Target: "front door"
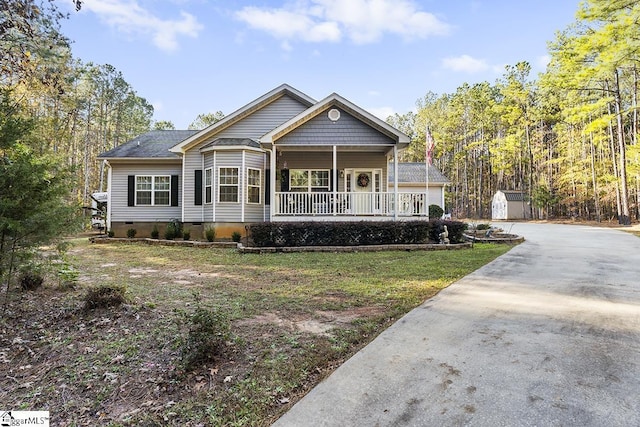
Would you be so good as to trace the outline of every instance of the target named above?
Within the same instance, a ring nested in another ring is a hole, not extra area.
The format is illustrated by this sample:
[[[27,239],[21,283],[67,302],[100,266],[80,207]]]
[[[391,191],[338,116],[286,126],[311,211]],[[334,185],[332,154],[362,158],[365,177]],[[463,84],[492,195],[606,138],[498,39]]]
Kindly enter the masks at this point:
[[[353,204],[356,214],[373,214],[379,211],[380,200],[379,199],[381,170],[353,170],[350,181],[351,185],[350,191],[354,192],[353,199]]]

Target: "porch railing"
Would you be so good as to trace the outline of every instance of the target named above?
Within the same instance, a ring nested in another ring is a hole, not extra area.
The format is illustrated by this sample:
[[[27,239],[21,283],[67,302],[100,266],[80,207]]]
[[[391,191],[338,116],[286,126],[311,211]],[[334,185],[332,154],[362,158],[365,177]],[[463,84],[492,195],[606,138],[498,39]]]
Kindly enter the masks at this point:
[[[396,205],[398,210],[397,216],[426,216],[427,212],[425,204],[425,193],[398,193],[398,203],[395,203],[395,194],[388,192],[339,192],[335,193],[323,192],[310,193],[304,192],[275,192],[275,216],[328,216],[332,215],[349,216],[394,216]]]

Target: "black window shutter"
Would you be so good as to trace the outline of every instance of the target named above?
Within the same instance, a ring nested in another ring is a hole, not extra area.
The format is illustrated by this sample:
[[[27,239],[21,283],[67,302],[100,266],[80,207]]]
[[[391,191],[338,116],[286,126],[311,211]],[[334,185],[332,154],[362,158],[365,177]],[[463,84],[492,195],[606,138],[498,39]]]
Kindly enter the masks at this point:
[[[129,175],[128,178],[128,206],[135,206],[135,176],[133,175]]]
[[[171,206],[178,206],[178,175],[171,175]]]
[[[334,177],[333,179],[334,173],[333,175],[334,171],[332,168],[329,172],[330,172],[329,179],[329,191],[331,191],[332,192],[334,188]]]
[[[282,169],[281,172],[281,179],[280,184],[281,192],[288,192],[289,190],[289,170],[287,169]]]
[[[264,186],[265,190],[264,195],[264,204],[266,205],[270,205],[270,169],[266,169],[265,172],[265,182]]]
[[[194,197],[194,204],[197,205],[202,205],[203,203],[202,184],[203,179],[202,181],[203,176],[202,175],[203,171],[201,170],[195,170],[195,174]]]

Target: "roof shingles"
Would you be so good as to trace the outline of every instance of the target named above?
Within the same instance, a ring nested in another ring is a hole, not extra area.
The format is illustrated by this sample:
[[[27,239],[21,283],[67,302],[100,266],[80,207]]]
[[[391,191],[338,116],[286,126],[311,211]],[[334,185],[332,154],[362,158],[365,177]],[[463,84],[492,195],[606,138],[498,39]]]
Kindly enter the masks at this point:
[[[398,167],[399,183],[405,183],[409,184],[414,183],[426,183],[426,167],[425,163],[417,162],[399,162]],[[444,176],[440,170],[433,166],[429,166],[429,182],[434,183],[449,183],[449,180]],[[394,175],[394,168],[393,163],[389,163],[389,182],[395,182]]]
[[[111,159],[122,158],[135,158],[140,159],[144,158],[157,159],[176,159],[180,158],[177,154],[169,151],[169,149],[189,137],[198,132],[197,130],[154,130],[141,135],[115,148],[100,155],[99,158]]]

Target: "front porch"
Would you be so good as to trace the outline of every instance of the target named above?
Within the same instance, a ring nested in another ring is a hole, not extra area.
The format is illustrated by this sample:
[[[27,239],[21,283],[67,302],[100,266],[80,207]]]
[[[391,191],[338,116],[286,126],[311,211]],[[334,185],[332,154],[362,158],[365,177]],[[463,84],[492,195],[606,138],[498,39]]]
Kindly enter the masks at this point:
[[[274,196],[272,221],[306,220],[307,219],[333,221],[376,220],[421,219],[428,220],[428,207],[425,202],[427,194],[418,192],[412,193],[377,192],[350,192],[276,192]]]

